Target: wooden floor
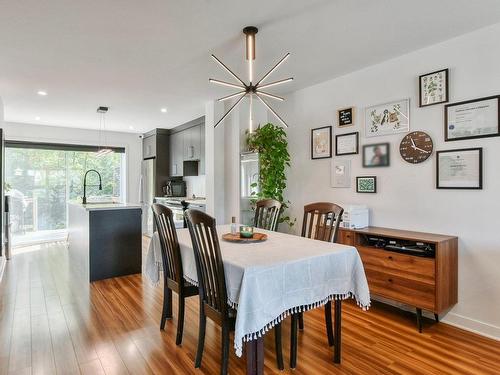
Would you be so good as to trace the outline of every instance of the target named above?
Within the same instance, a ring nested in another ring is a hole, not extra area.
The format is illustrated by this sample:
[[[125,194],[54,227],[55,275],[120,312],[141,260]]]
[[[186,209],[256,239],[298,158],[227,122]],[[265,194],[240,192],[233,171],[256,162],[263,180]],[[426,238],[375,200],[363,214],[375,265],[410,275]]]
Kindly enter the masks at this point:
[[[201,369],[195,371],[193,364],[197,339],[197,327],[198,305],[196,297],[187,304],[186,320],[183,347],[175,347],[176,305],[174,300],[174,320],[168,322],[165,332],[159,330],[162,295],[161,287],[152,287],[138,275],[97,282],[91,285],[74,279],[68,264],[67,250],[63,244],[43,246],[41,250],[17,255],[8,264],[0,290],[0,374],[218,374],[220,353],[219,346],[220,330],[208,322],[205,352]],[[332,363],[333,351],[327,346],[322,309],[318,309],[305,314],[305,330],[299,333],[299,356],[297,370],[291,371],[286,364],[285,373],[310,374],[500,374],[500,343],[442,324],[433,324],[430,320],[425,322],[424,333],[420,334],[415,330],[414,316],[376,303],[367,313],[350,303],[343,303],[343,345],[342,364],[337,366]],[[266,338],[265,374],[279,374],[274,361],[273,334]],[[230,374],[244,374],[245,361],[236,357],[231,350]],[[289,318],[284,325],[284,353],[288,362],[289,338]]]

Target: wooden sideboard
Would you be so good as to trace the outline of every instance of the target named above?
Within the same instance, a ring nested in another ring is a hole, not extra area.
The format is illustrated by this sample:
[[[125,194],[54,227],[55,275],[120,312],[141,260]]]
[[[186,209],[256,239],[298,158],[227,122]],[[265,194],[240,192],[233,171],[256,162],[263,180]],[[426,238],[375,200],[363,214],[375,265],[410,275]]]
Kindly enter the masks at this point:
[[[340,229],[337,239],[338,243],[355,246],[357,248],[363,262],[370,289],[371,294],[404,304],[416,307],[418,330],[422,331],[422,310],[433,312],[437,322],[439,314],[451,308],[458,300],[458,237],[452,236],[392,229],[379,227],[368,227],[363,229]],[[422,243],[427,244],[434,249],[434,255],[430,257],[424,257],[397,252],[374,246],[370,239],[378,238],[395,241],[399,243]]]

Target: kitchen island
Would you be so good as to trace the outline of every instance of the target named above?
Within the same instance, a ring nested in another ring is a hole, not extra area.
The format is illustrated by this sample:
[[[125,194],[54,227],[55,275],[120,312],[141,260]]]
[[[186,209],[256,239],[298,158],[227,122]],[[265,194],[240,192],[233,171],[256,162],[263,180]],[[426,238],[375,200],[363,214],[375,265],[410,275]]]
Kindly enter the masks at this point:
[[[142,235],[141,222],[142,210],[140,205],[121,203],[94,203],[88,204],[68,203],[68,227],[69,257],[73,271],[78,273],[91,282],[109,278],[134,274],[141,272],[142,256]]]

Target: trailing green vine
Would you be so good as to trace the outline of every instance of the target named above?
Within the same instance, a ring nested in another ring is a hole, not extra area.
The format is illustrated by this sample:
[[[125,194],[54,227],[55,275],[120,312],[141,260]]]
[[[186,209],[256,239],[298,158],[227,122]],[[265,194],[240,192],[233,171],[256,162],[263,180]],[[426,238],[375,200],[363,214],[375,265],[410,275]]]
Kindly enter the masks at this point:
[[[282,214],[279,222],[288,224],[291,228],[295,223],[296,219],[291,220],[290,216],[283,213],[289,206],[290,202],[285,200],[283,194],[286,187],[286,168],[290,166],[290,156],[288,152],[288,144],[285,131],[281,127],[273,125],[272,123],[268,123],[263,126],[259,126],[253,133],[247,133],[247,144],[250,151],[259,152],[259,163],[260,167],[259,182],[259,193],[253,193],[255,197],[254,202],[259,199],[272,198],[282,202]],[[252,187],[258,186],[254,183]]]

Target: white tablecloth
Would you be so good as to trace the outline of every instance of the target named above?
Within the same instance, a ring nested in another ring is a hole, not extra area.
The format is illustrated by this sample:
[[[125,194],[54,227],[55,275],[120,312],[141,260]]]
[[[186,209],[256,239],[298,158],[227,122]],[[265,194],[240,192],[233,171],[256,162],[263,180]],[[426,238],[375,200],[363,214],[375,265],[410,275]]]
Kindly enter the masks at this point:
[[[222,240],[219,236],[230,231],[230,225],[217,226],[225,272],[228,301],[237,311],[234,347],[238,356],[242,355],[243,343],[256,338],[266,332],[292,312],[304,311],[326,304],[329,300],[355,298],[359,306],[365,309],[371,304],[368,286],[362,262],[355,247],[308,239],[281,233],[258,230],[268,234],[268,240],[258,243],[233,243]],[[196,284],[197,276],[192,243],[187,229],[180,229],[178,234],[185,279]]]

